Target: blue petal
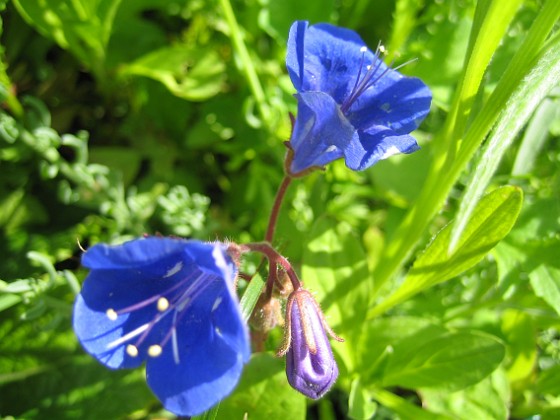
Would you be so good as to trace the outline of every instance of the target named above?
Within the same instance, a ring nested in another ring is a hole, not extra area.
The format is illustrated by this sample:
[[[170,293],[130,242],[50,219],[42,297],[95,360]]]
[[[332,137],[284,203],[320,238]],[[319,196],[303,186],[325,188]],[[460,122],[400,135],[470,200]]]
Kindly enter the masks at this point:
[[[179,239],[164,238],[158,237],[149,237],[130,241],[120,245],[97,244],[88,249],[82,258],[82,265],[91,269],[119,269],[136,268],[145,266],[151,269],[156,268],[162,269],[162,259],[173,258],[173,255],[179,255],[184,251],[187,241]]]
[[[352,126],[341,113],[340,108],[330,96],[322,92],[304,92],[296,95],[298,102],[298,114],[290,142],[291,147],[294,151],[294,157],[290,169],[293,175],[315,166],[323,166],[343,156],[345,150],[352,141],[355,131]]]
[[[365,130],[374,126],[384,126],[392,130],[397,134],[407,134],[416,129],[429,112],[432,97],[429,89],[420,79],[404,77],[395,71],[390,70],[371,87],[362,94],[349,110],[346,115],[350,122],[359,130]]]
[[[307,22],[296,21],[292,26],[288,43],[287,60],[287,67],[292,81],[297,91],[321,91],[327,93],[333,97],[337,103],[341,104],[350,93],[358,76],[362,63],[362,53],[360,49],[366,44],[354,31],[327,24],[319,24],[308,27]],[[372,63],[374,59],[373,53],[367,51],[365,65]]]
[[[237,303],[227,289],[209,291],[186,310],[187,312],[177,326],[177,346],[178,352],[174,354],[172,346],[168,345],[159,357],[147,360],[147,378],[149,386],[163,403],[165,408],[179,415],[192,416],[206,411],[231,392],[239,380],[244,363],[248,361],[250,353],[248,334]],[[178,353],[179,360],[175,360]]]
[[[415,139],[411,136],[406,134],[400,135],[389,129],[383,126],[376,126],[364,131],[358,131],[359,141],[352,144],[353,147],[348,149],[349,150],[345,155],[345,162],[348,167],[353,170],[363,170],[373,165],[379,161],[399,153],[411,153],[419,149]]]
[[[302,81],[304,69],[304,37],[309,23],[305,21],[297,21],[292,24],[289,32],[287,54],[286,61],[289,74],[293,84],[297,91],[301,91]]]

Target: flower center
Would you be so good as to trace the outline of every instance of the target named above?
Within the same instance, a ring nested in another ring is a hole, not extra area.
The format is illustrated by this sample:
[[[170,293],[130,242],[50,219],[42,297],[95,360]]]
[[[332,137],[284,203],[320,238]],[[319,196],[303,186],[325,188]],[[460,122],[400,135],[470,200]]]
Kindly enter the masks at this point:
[[[138,327],[107,345],[107,349],[110,350],[128,342],[124,351],[130,356],[136,358],[139,354],[139,348],[151,333],[165,317],[172,315],[171,326],[159,343],[148,346],[147,351],[149,357],[158,357],[167,343],[171,341],[174,360],[176,364],[180,363],[176,326],[186,313],[185,309],[209,287],[215,276],[197,270],[164,291],[132,305],[118,310],[111,308],[107,309],[106,314],[109,319],[113,321],[117,320],[119,316],[132,313],[141,309],[156,312],[152,320]],[[220,304],[222,298],[217,298],[212,311]]]
[[[341,110],[343,114],[346,114],[351,107],[360,96],[367,90],[375,84],[391,70],[395,71],[415,60],[415,59],[406,62],[392,69],[394,59],[385,69],[381,69],[383,62],[381,55],[385,55],[387,52],[384,46],[379,42],[374,54],[374,59],[371,64],[365,65],[366,55],[368,49],[365,45],[359,49],[362,54],[357,77],[353,87],[349,95],[343,102],[341,106]]]

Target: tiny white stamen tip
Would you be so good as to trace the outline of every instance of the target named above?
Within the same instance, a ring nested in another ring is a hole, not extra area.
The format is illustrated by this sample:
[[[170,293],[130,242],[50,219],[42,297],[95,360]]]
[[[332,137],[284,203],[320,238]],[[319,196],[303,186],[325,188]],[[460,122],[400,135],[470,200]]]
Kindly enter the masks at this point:
[[[366,46],[362,46],[360,49],[360,52],[364,53],[367,52],[368,48]]]
[[[153,345],[149,347],[148,351],[148,355],[152,357],[156,357],[160,355],[162,352],[162,347],[159,345]]]
[[[169,301],[164,297],[160,297],[157,302],[157,307],[158,311],[162,312],[166,311],[169,307]]]
[[[367,65],[366,68],[369,72],[370,71],[372,67],[371,65]]]
[[[134,357],[138,356],[138,350],[136,346],[132,345],[127,345],[126,350],[127,354],[132,357]]]
[[[108,309],[106,312],[106,316],[112,321],[113,321],[117,320],[118,316],[118,315],[115,310],[111,309]]]
[[[387,50],[385,46],[381,44],[380,43],[379,50],[380,52],[384,54],[388,53],[387,52]]]

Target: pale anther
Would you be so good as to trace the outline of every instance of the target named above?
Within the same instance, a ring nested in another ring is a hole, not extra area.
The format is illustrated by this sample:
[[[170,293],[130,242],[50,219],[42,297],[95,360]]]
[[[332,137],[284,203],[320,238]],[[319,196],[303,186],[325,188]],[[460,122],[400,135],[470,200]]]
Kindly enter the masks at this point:
[[[169,301],[164,297],[160,297],[157,302],[157,307],[158,311],[162,312],[168,309],[169,307]]]
[[[151,345],[148,349],[148,355],[152,357],[156,357],[160,355],[162,352],[162,347],[159,345]]]
[[[360,49],[360,52],[364,53],[369,49],[365,46],[362,46]]]
[[[132,357],[136,357],[138,354],[138,350],[136,346],[129,344],[128,346],[127,344],[126,350],[127,354]]]
[[[116,320],[118,316],[115,310],[114,310],[110,308],[106,311],[106,315],[111,321],[115,321]]]

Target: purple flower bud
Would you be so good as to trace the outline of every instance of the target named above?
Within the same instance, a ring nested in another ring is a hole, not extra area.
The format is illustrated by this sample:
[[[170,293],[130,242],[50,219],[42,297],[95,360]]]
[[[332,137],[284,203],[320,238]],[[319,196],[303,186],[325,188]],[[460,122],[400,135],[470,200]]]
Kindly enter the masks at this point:
[[[312,399],[319,399],[332,387],[338,376],[338,368],[327,336],[326,331],[334,338],[339,341],[344,341],[335,335],[325,322],[324,317],[317,303],[309,292],[303,289],[298,289],[292,293],[287,304],[285,342],[277,354],[281,355],[286,354],[286,372],[288,381],[292,387]]]

